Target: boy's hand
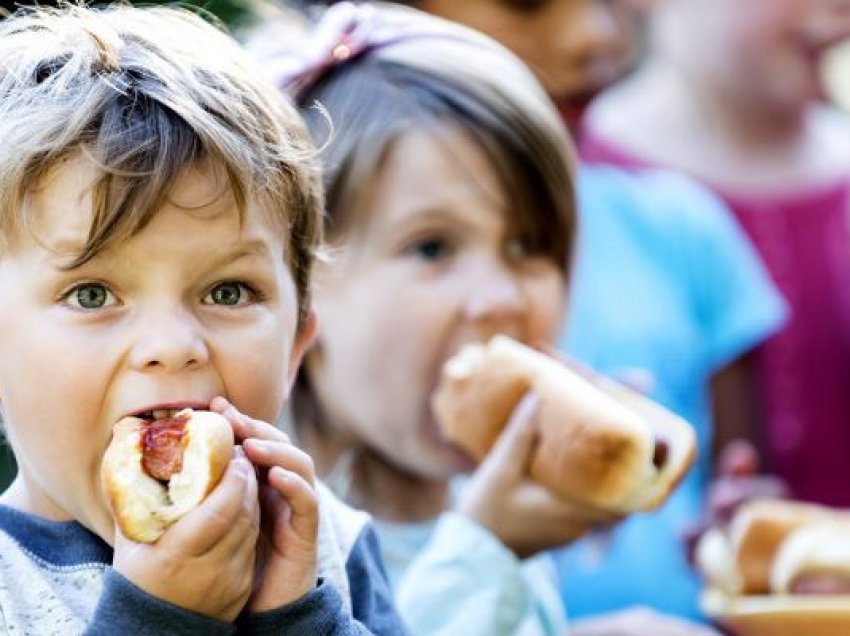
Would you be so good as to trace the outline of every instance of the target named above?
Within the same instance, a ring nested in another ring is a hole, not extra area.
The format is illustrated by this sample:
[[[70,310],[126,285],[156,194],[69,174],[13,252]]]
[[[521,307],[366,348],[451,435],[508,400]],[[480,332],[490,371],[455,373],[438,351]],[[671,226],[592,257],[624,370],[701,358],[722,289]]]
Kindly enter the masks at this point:
[[[539,437],[535,415],[537,398],[528,393],[516,408],[506,427],[485,459],[473,474],[464,491],[457,510],[486,527],[520,558],[531,556],[541,551],[561,546],[576,539],[595,527],[609,525],[619,520],[618,515],[561,499],[528,478],[528,464]]]
[[[260,543],[258,547],[259,560],[254,588],[247,608],[253,612],[267,611],[298,600],[316,586],[317,576],[318,500],[314,487],[315,476],[312,458],[291,444],[287,435],[270,424],[245,416],[223,398],[216,398],[211,405],[211,409],[223,415],[232,423],[237,440],[241,440],[246,455],[259,470],[259,493],[262,517]]]
[[[242,610],[250,596],[260,519],[257,480],[251,463],[245,457],[235,457],[230,462],[219,484],[204,501],[174,524],[153,544],[136,543],[123,536],[117,526],[115,532],[113,568],[150,595],[211,618],[231,623]]]

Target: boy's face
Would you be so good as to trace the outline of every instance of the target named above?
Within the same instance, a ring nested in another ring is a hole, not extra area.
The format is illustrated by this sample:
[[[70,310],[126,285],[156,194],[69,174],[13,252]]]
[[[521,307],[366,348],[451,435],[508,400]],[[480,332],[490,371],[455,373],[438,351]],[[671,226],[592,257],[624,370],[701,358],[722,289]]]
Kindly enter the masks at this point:
[[[566,286],[562,271],[551,257],[528,253],[508,228],[507,215],[532,214],[532,210],[510,210],[499,182],[487,159],[475,144],[457,132],[444,130],[440,135],[412,131],[397,143],[374,181],[371,194],[330,264],[323,264],[317,273],[316,306],[322,329],[316,353],[308,359],[307,368],[322,409],[332,422],[388,459],[395,466],[422,479],[443,480],[470,467],[468,460],[441,439],[429,404],[444,362],[464,344],[484,341],[501,332],[528,343],[551,342],[556,335],[565,305]]]
[[[638,0],[423,0],[416,5],[427,11],[467,25],[486,33],[513,51],[534,71],[550,95],[568,116],[572,110],[580,110],[589,98],[624,74],[632,65],[638,46]]]
[[[104,252],[84,266],[68,271],[62,268],[85,242],[91,221],[91,201],[88,188],[97,173],[90,162],[79,155],[54,168],[29,195],[26,205],[33,222],[32,232],[17,238],[0,260],[0,297],[8,299],[0,313],[0,401],[21,474],[5,498],[7,503],[49,519],[76,519],[111,542],[113,527],[99,484],[100,463],[115,423],[125,416],[158,408],[207,407],[214,396],[223,395],[250,416],[273,422],[283,404],[300,356],[311,335],[312,322],[296,337],[298,311],[295,288],[285,261],[285,234],[259,209],[250,204],[240,229],[238,211],[217,173],[204,167],[190,170],[178,180],[167,204],[137,236]]]

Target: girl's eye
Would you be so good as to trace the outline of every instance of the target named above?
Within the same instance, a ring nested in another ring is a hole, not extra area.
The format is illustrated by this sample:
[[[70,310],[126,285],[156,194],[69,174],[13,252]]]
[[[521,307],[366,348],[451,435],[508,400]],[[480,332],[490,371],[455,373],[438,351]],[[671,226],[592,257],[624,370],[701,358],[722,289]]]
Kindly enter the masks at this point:
[[[411,252],[420,258],[429,262],[438,261],[448,256],[451,251],[451,246],[448,241],[438,238],[429,238],[418,241],[411,248]]]
[[[243,306],[254,299],[254,293],[246,284],[237,282],[224,282],[213,287],[203,300],[204,304],[228,306]]]
[[[507,257],[512,261],[518,261],[529,257],[533,254],[533,250],[527,241],[520,239],[513,239],[507,243],[506,248]]]
[[[68,303],[73,307],[86,310],[94,310],[103,308],[114,305],[117,301],[113,293],[104,285],[100,283],[85,283],[77,286],[70,290],[66,297]]]

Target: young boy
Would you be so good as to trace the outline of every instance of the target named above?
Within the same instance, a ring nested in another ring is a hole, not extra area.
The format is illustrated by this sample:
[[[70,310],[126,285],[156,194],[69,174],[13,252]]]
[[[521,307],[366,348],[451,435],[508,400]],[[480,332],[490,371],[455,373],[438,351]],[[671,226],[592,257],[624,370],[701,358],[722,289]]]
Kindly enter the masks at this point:
[[[198,18],[178,11],[119,7],[96,11],[80,8],[24,11],[0,24],[0,295],[16,302],[0,311],[0,400],[5,428],[20,469],[14,484],[0,498],[0,633],[224,633],[401,633],[366,517],[331,499],[314,480],[312,461],[273,426],[315,327],[308,290],[312,256],[321,236],[321,187],[315,157],[298,117],[273,88],[256,79],[234,43]],[[150,545],[131,542],[115,527],[99,481],[100,466],[114,424],[124,416],[188,407],[217,410],[232,423],[238,446],[221,482],[206,499]]]

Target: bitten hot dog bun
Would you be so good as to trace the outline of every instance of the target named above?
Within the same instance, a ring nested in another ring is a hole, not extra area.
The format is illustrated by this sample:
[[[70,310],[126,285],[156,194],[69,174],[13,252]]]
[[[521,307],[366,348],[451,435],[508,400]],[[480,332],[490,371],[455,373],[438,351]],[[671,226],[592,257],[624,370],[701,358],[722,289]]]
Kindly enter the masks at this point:
[[[771,571],[771,591],[780,594],[815,595],[850,595],[850,521],[842,523],[819,523],[801,527],[790,533],[777,552]]]
[[[112,439],[105,454],[101,468],[102,485],[116,522],[125,536],[137,542],[154,543],[165,530],[202,501],[219,482],[232,456],[234,443],[232,427],[223,416],[213,412],[185,409],[166,419],[148,420],[137,417],[125,417],[114,426]]]
[[[695,455],[695,434],[689,424],[644,397],[615,382],[576,372],[562,362],[504,336],[496,336],[485,345],[468,345],[446,363],[432,405],[445,437],[479,461],[484,458],[504,427],[511,413],[526,392],[532,389],[539,399],[537,415],[540,427],[540,442],[530,467],[530,477],[562,497],[619,513],[653,509],[661,504],[690,466]]]

